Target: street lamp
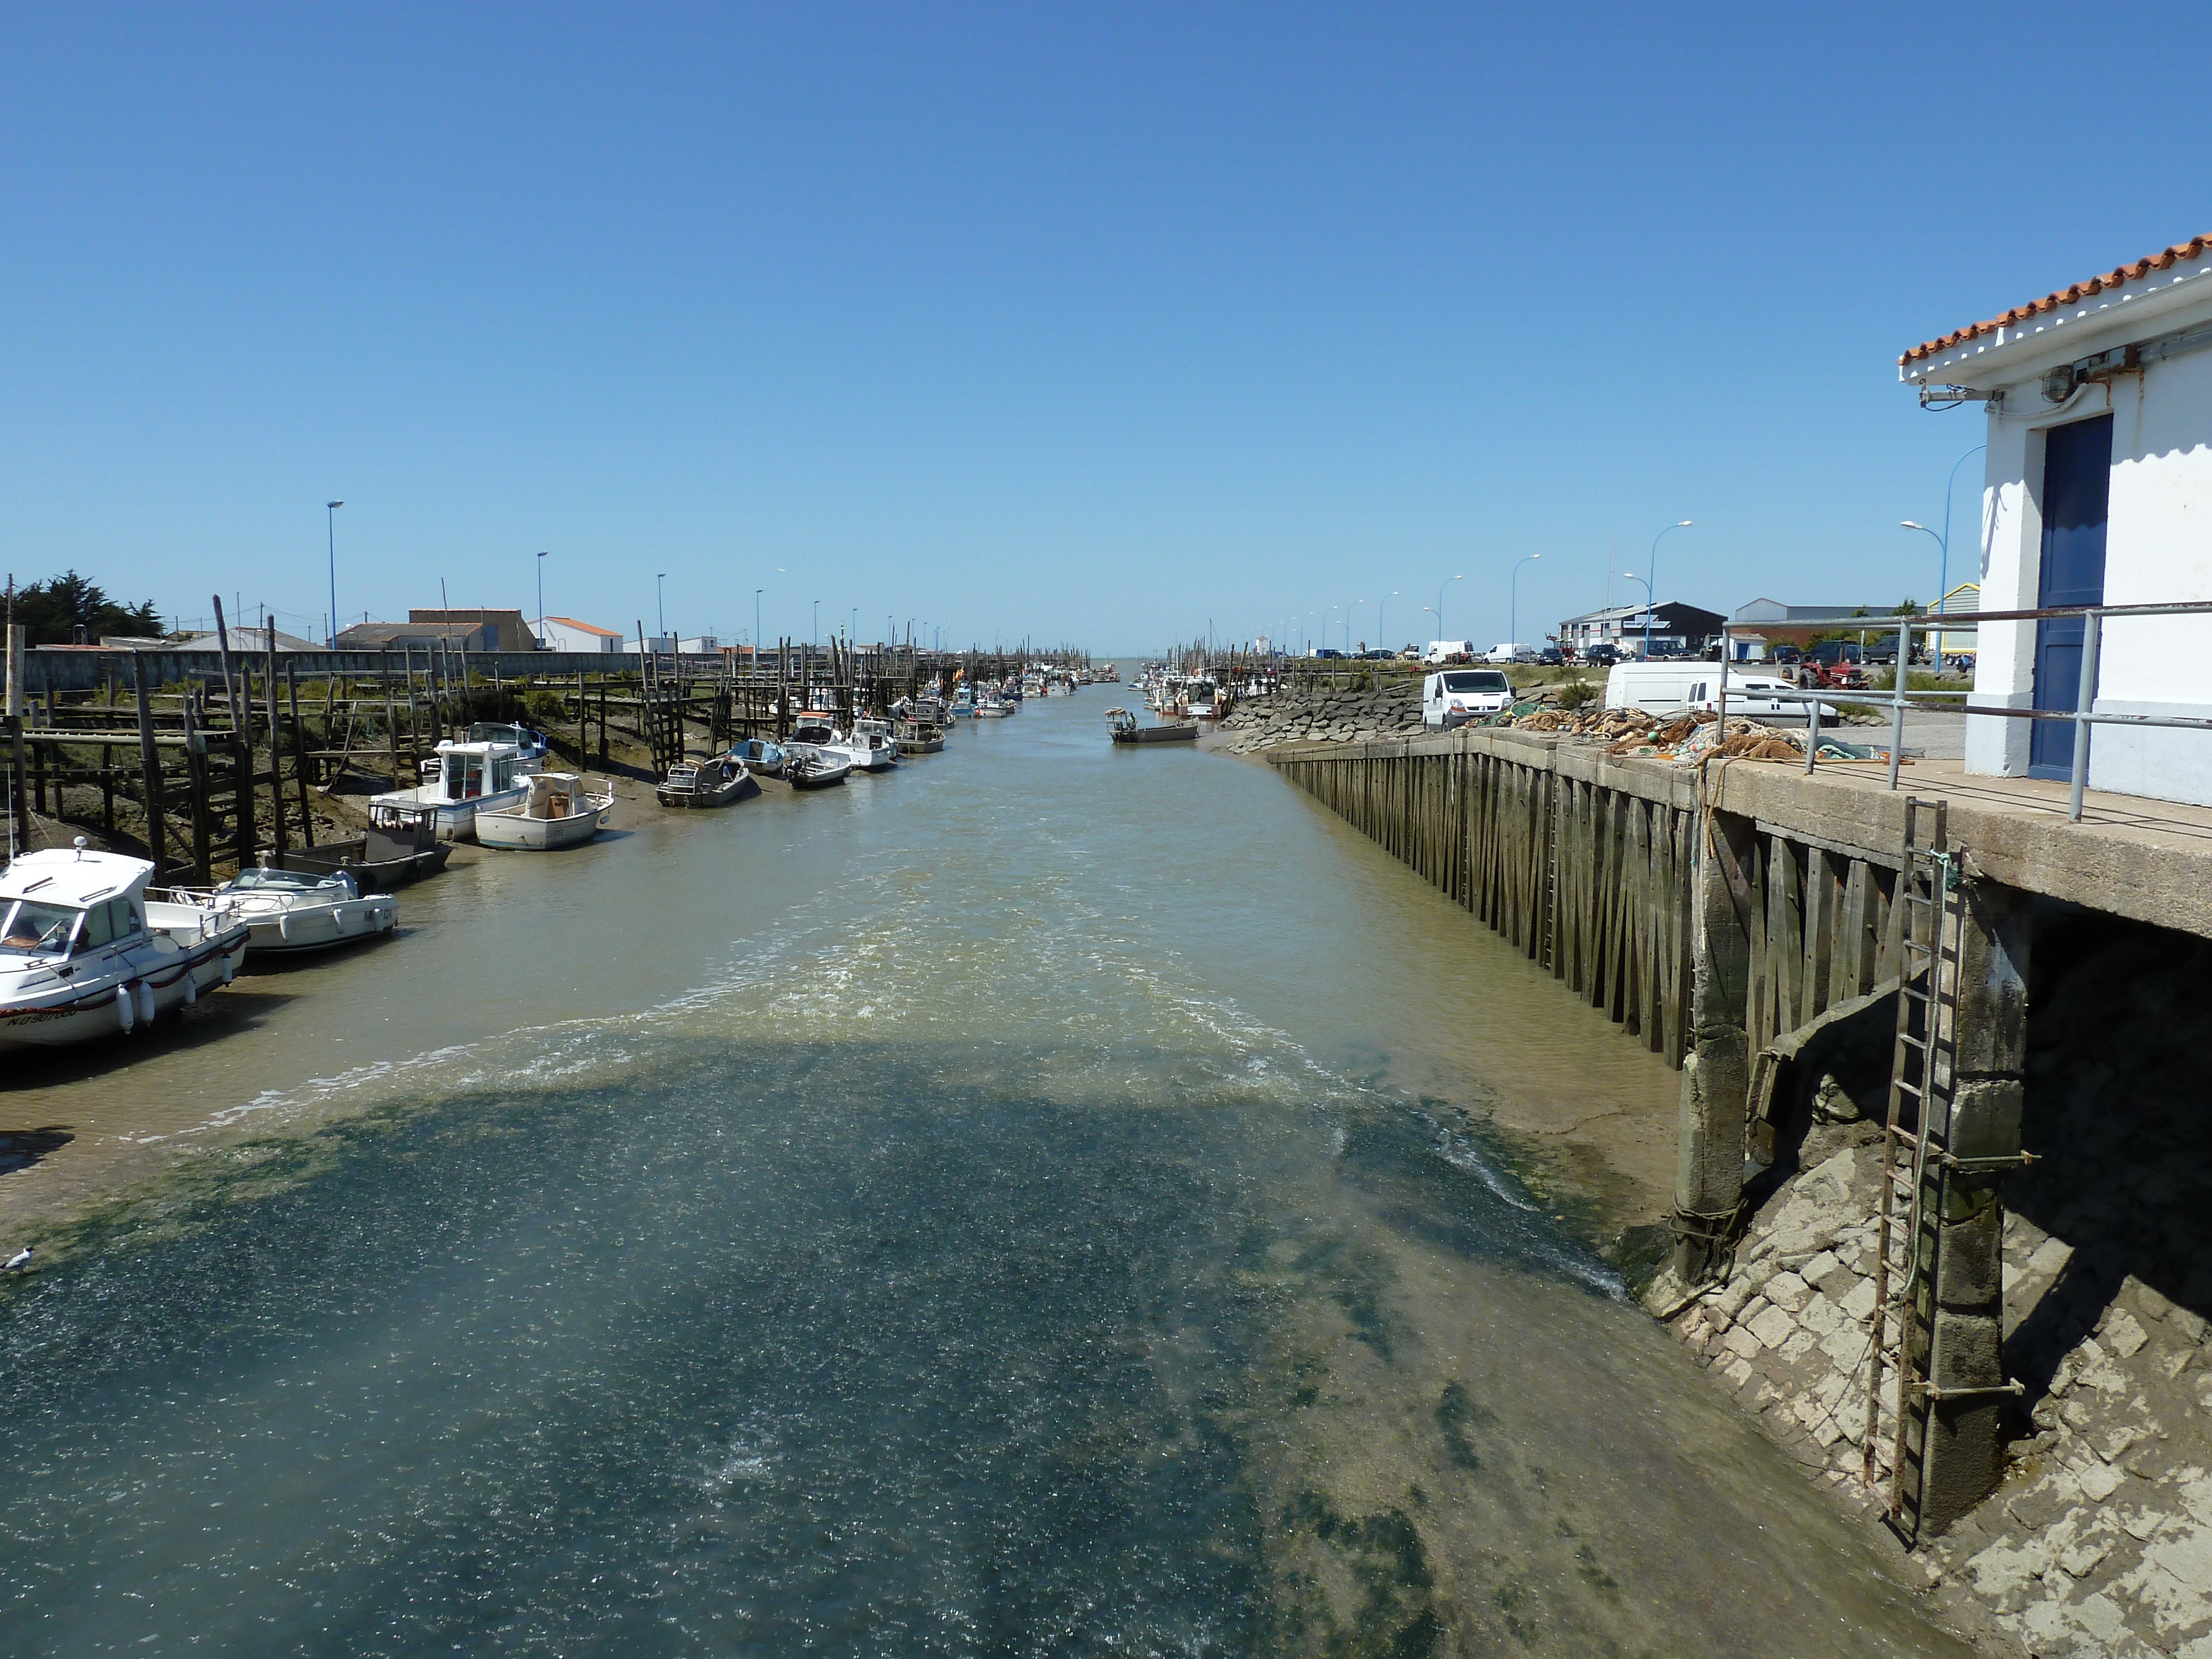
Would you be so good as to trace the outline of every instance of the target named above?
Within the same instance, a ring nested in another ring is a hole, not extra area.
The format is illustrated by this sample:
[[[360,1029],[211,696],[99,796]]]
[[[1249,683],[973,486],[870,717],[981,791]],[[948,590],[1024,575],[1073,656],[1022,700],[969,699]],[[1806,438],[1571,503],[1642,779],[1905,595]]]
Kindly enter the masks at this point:
[[[1678,529],[1691,527],[1692,521],[1683,520],[1663,528],[1654,539],[1650,557],[1650,574],[1644,581],[1647,595],[1644,656],[1646,660],[1650,659],[1650,632],[1653,609],[1656,604],[1656,556],[1658,544],[1666,534]]]
[[[1648,659],[1648,634],[1649,615],[1650,605],[1650,588],[1645,578],[1638,576],[1632,572],[1623,570],[1620,574],[1622,579],[1633,581],[1646,587],[1647,599],[1646,603],[1647,617],[1647,643],[1646,655]]]
[[[1346,608],[1346,649],[1347,658],[1351,655],[1352,645],[1352,625],[1349,612],[1351,606],[1364,604],[1364,599],[1355,599]]]
[[[335,582],[334,512],[344,505],[341,500],[326,502],[326,532],[329,545],[331,610],[329,644],[334,648],[337,612],[336,604]]]
[[[1516,647],[1519,643],[1517,627],[1517,576],[1521,566],[1541,558],[1540,553],[1533,553],[1517,562],[1513,569],[1510,591],[1509,638]]]
[[[1440,581],[1437,604],[1433,610],[1437,621],[1437,632],[1440,638],[1443,635],[1443,593],[1448,584]],[[1455,575],[1449,580],[1455,581],[1464,580],[1462,575]]]
[[[543,561],[550,555],[542,550],[536,554],[535,567],[536,570],[538,606],[538,623],[536,643],[540,649],[544,648],[545,612],[543,594]]]

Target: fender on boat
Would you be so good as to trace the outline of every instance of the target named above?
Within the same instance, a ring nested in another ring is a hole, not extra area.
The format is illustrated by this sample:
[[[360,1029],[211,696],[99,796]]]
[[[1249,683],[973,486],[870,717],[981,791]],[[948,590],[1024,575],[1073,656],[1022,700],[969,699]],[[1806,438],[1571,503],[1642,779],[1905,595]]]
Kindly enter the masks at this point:
[[[135,1000],[138,1020],[150,1026],[156,1018],[156,1008],[154,989],[149,981],[141,980],[136,987]]]
[[[115,1004],[121,1029],[126,1035],[133,1030],[136,1022],[136,1000],[131,985],[125,984],[118,987],[115,993]]]

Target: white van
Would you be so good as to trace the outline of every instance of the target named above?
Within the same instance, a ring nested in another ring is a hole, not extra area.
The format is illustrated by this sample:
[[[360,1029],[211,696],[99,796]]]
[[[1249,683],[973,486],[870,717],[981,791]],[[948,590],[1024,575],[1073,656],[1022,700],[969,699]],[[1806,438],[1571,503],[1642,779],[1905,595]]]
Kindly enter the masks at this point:
[[[1515,696],[1504,673],[1492,668],[1454,668],[1425,676],[1422,700],[1423,726],[1433,729],[1449,729],[1477,716],[1495,714],[1510,707]]]
[[[1480,654],[1473,641],[1463,640],[1431,641],[1422,653],[1421,660],[1425,665],[1438,665],[1459,660],[1472,660]]]
[[[1651,714],[1669,714],[1690,709],[1717,709],[1720,664],[1683,659],[1618,664],[1608,672],[1605,699],[1607,708],[1632,708]],[[1808,704],[1795,698],[1796,686],[1781,677],[1730,668],[1727,682],[1729,713],[1770,723],[1803,722]],[[1838,710],[1824,702],[1820,712],[1824,722],[1839,719]]]
[[[1540,654],[1535,646],[1522,643],[1503,642],[1492,647],[1485,655],[1485,660],[1492,665],[1536,664],[1540,660]]]

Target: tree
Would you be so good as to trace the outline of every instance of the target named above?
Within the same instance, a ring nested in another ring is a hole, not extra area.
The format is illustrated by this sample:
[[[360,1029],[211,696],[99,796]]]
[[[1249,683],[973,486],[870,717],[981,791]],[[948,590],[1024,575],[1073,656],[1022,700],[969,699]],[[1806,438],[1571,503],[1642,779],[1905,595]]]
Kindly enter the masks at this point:
[[[161,619],[153,600],[131,608],[110,599],[103,589],[71,569],[63,574],[19,590],[14,596],[13,622],[27,627],[30,645],[96,643],[103,635],[153,636],[161,633]]]

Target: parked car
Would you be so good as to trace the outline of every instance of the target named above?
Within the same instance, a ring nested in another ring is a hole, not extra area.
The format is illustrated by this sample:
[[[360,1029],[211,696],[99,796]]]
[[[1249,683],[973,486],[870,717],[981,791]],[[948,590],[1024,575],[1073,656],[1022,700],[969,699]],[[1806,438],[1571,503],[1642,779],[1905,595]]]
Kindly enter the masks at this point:
[[[1769,653],[1769,659],[1778,664],[1795,665],[1802,660],[1804,654],[1802,648],[1793,644],[1782,644],[1774,647]]]
[[[1561,666],[1565,659],[1561,649],[1554,645],[1543,648],[1538,654],[1538,660],[1543,666]]]
[[[1355,659],[1384,661],[1394,659],[1396,654],[1386,649],[1371,649],[1358,653]]]
[[[1610,643],[1601,642],[1590,647],[1583,654],[1583,660],[1589,665],[1610,667],[1621,660],[1621,655],[1617,647]]]
[[[1510,707],[1514,700],[1512,690],[1504,672],[1493,668],[1463,668],[1431,673],[1424,678],[1422,719],[1425,727],[1449,730],[1478,715],[1495,714]]]
[[[1310,653],[1311,657],[1317,659],[1326,659],[1339,660],[1346,659],[1346,653],[1334,647],[1321,647],[1313,649]]]
[[[1804,659],[1814,663],[1830,665],[1861,660],[1863,653],[1857,641],[1832,640],[1820,642],[1813,647]]]

